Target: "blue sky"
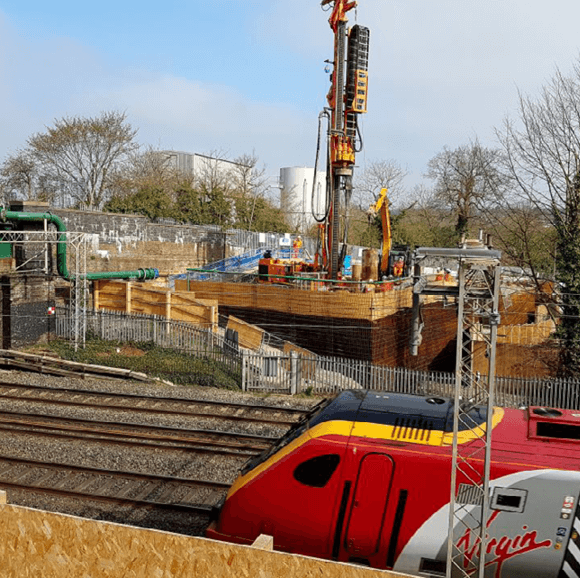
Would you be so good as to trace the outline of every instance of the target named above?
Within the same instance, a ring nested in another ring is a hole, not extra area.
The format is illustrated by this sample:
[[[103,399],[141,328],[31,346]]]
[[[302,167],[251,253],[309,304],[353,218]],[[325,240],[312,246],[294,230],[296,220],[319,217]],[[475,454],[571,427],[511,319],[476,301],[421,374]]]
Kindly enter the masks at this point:
[[[232,158],[254,150],[274,182],[280,167],[314,165],[318,113],[324,106],[329,83],[323,61],[332,56],[332,34],[318,0],[167,0],[163,2],[103,1],[96,3],[0,0],[0,160],[25,145],[27,137],[66,115],[94,116],[105,110],[122,110],[138,132],[138,142],[163,148],[203,153],[219,152]],[[368,113],[362,119],[365,148],[356,161],[361,166],[372,160],[393,159],[409,170],[408,187],[420,182],[429,160],[445,146],[454,148],[478,136],[483,145],[494,146],[494,127],[499,127],[506,114],[516,114],[519,90],[534,96],[558,67],[567,74],[579,55],[580,2],[576,0],[360,0],[356,13],[349,12],[350,20],[371,28]]]

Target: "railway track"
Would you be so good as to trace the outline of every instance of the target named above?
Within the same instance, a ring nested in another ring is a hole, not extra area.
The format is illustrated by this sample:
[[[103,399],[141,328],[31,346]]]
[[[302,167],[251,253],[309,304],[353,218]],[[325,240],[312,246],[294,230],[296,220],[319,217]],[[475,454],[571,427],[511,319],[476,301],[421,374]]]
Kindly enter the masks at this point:
[[[217,401],[190,398],[191,391],[183,391],[186,398],[162,397],[141,393],[125,393],[59,386],[26,385],[2,381],[0,385],[0,436],[7,442],[0,446],[0,489],[10,490],[11,501],[32,507],[189,534],[201,533],[207,525],[213,510],[228,489],[239,465],[267,450],[279,440],[279,435],[312,411],[307,409]],[[86,453],[90,453],[90,465],[108,467],[114,470],[84,467]],[[177,466],[185,472],[191,479],[172,476]],[[50,457],[61,463],[36,460],[44,457]],[[136,468],[142,473],[123,470]],[[103,457],[103,462],[95,461],[94,457]],[[187,455],[172,455],[176,450]],[[165,475],[151,475],[147,471]]]
[[[92,440],[128,446],[134,448],[140,446],[160,449],[165,448],[179,449],[193,452],[242,457],[250,457],[258,455],[275,442],[279,438],[266,436],[197,429],[190,429],[150,425],[91,420],[48,415],[42,415],[5,411],[0,411],[0,431],[7,431],[38,436],[41,435],[63,439]]]
[[[142,509],[147,511],[148,526],[155,521],[163,528],[187,533],[203,525],[211,516],[214,507],[230,486],[230,482],[208,481],[185,478],[109,470],[46,462],[4,456],[0,456],[0,489],[15,490],[38,496],[60,497],[70,501],[95,502],[108,509],[119,506],[133,510]]]
[[[283,426],[290,426],[297,422],[307,412],[303,409],[211,401],[200,399],[187,399],[115,393],[65,388],[52,388],[36,386],[27,386],[0,381],[0,399],[45,403],[66,407],[76,407],[123,411],[182,416],[192,418],[203,418],[251,423],[273,424]]]

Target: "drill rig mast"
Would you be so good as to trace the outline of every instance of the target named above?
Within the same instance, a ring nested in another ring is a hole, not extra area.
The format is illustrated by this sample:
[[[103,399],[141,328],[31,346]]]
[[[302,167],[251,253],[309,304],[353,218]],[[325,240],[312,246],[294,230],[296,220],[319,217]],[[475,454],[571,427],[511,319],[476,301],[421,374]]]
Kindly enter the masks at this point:
[[[321,6],[333,5],[329,23],[334,33],[334,68],[331,78],[331,87],[327,97],[330,113],[328,144],[327,190],[328,210],[323,233],[323,267],[328,273],[330,279],[336,280],[344,257],[347,228],[345,223],[343,239],[343,251],[339,251],[340,239],[340,218],[341,196],[344,200],[346,209],[352,193],[352,179],[356,153],[362,149],[357,119],[359,114],[366,113],[368,76],[369,29],[358,25],[347,30],[347,12],[356,7],[357,2],[344,0],[321,0]]]

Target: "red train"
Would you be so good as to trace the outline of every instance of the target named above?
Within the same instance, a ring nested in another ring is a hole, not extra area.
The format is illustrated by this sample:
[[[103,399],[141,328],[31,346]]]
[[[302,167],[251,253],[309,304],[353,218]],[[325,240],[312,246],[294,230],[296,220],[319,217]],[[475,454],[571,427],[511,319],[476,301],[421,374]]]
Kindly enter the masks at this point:
[[[274,448],[248,463],[232,486],[217,517],[207,531],[207,537],[240,543],[252,543],[260,533],[274,536],[274,549],[414,574],[445,575],[449,505],[453,401],[448,399],[366,391],[347,391],[323,403],[284,436]],[[580,573],[580,521],[577,511],[580,488],[580,412],[532,407],[525,410],[495,408],[493,419],[489,540],[486,551],[486,576],[577,577]],[[455,538],[469,555],[477,555],[479,545],[466,529],[454,529]],[[469,510],[479,509],[470,503],[470,482],[458,479],[458,500]],[[485,408],[476,406],[470,413],[475,425],[486,425]],[[462,445],[477,445],[468,429],[460,434]]]

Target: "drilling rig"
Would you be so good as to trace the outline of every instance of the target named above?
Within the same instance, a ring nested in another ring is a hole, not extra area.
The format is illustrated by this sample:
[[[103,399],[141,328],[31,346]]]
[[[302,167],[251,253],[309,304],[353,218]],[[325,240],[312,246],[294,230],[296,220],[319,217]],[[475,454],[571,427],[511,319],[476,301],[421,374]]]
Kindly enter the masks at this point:
[[[358,116],[366,112],[367,104],[369,29],[358,25],[348,28],[347,13],[358,5],[356,1],[338,0],[321,0],[321,6],[331,12],[329,23],[334,35],[334,55],[332,61],[325,61],[332,66],[330,90],[327,95],[328,106],[321,112],[319,118],[318,141],[314,173],[316,177],[320,150],[320,137],[322,118],[327,119],[326,148],[326,208],[322,217],[317,216],[313,210],[313,217],[319,224],[319,242],[314,263],[304,262],[294,257],[290,260],[276,259],[265,255],[259,262],[259,281],[265,283],[286,284],[299,273],[317,273],[331,281],[336,281],[339,277],[345,254],[348,231],[347,209],[352,193],[352,183],[355,154],[362,150],[362,139],[358,124]],[[314,200],[316,182],[314,178],[312,195]],[[345,216],[341,225],[341,212]]]
[[[353,169],[355,162],[355,154],[362,150],[362,140],[358,124],[358,116],[366,112],[367,108],[369,29],[358,24],[348,29],[347,13],[358,5],[356,1],[336,0],[321,0],[322,8],[328,5],[331,9],[329,23],[334,35],[334,56],[330,90],[327,96],[328,107],[320,114],[328,117],[327,148],[327,210],[320,226],[322,257],[321,268],[327,272],[329,279],[336,280],[346,253],[346,239],[348,232],[346,212],[352,192]],[[341,232],[340,213],[344,209],[345,217]]]

